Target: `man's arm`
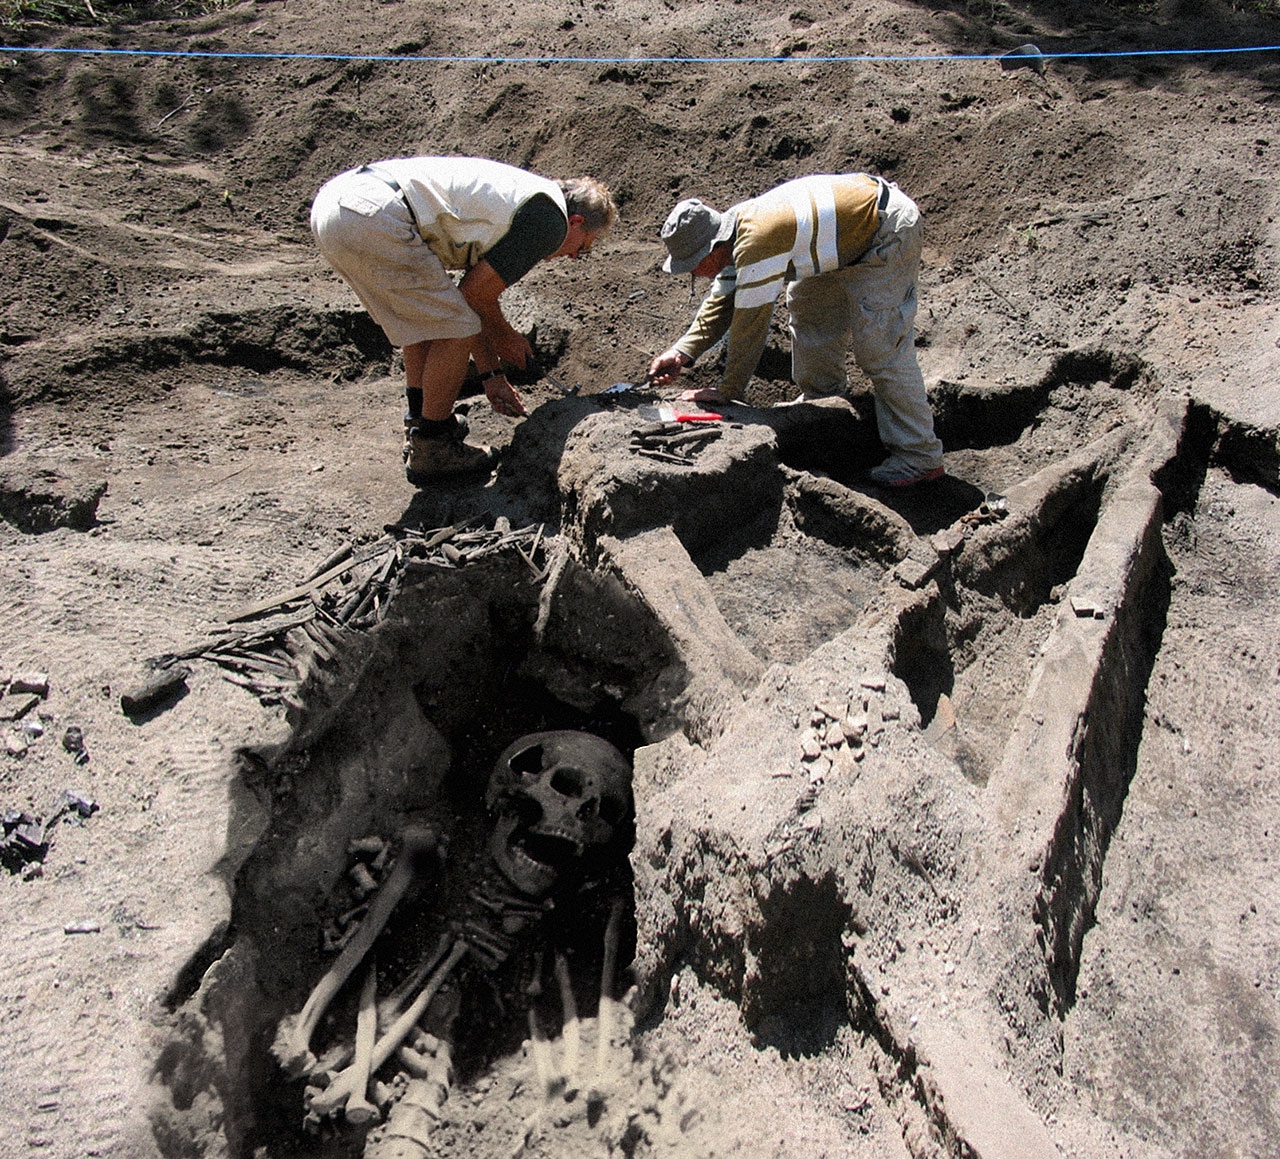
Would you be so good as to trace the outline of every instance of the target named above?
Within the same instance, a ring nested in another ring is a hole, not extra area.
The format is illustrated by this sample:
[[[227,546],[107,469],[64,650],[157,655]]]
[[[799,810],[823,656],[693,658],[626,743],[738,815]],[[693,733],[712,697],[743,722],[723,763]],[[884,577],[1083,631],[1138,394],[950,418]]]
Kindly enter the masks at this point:
[[[459,286],[462,296],[481,319],[480,343],[489,356],[486,366],[477,358],[477,368],[482,372],[497,368],[500,359],[522,367],[535,355],[528,340],[511,326],[501,311],[499,299],[507,284],[488,262],[483,259],[464,274]]]
[[[481,319],[481,331],[474,342],[472,355],[481,374],[499,370],[502,360],[524,368],[535,355],[530,343],[507,322],[498,303],[501,293],[541,260],[554,253],[564,241],[568,227],[564,212],[548,197],[539,193],[517,209],[509,230],[461,280],[459,287],[465,299]],[[484,378],[487,397],[500,413],[526,413],[518,394],[501,376]]]
[[[732,296],[719,296],[713,291],[702,303],[688,331],[671,346],[653,359],[648,368],[648,379],[661,386],[678,378],[682,369],[692,365],[701,354],[714,345],[728,328],[733,309]]]
[[[750,379],[755,372],[766,345],[773,311],[773,302],[765,306],[734,309],[730,328],[726,361],[720,386],[721,393],[727,398],[741,398]]]

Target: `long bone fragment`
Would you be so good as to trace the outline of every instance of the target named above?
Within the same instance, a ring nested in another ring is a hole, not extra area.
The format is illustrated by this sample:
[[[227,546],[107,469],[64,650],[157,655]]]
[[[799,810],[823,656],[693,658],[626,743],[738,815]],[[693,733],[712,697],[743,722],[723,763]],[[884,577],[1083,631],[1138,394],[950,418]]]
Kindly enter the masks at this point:
[[[419,1024],[430,1022],[438,1034],[418,1033],[414,1048],[403,1044],[396,1052],[396,1060],[410,1076],[402,1097],[392,1108],[380,1137],[375,1136],[366,1142],[363,1159],[425,1159],[433,1153],[432,1136],[443,1116],[443,1107],[449,1097],[452,1084],[452,1035],[460,1004],[460,991],[451,988],[440,995]]]
[[[602,1098],[602,1090],[607,1084],[612,1040],[617,1020],[618,1004],[613,994],[622,915],[622,901],[615,898],[612,903],[604,937],[602,972],[597,1022],[597,1048],[594,1079],[590,1092],[591,1100]]]
[[[382,1117],[377,1107],[368,1100],[367,1094],[371,1071],[372,1057],[377,1035],[376,987],[376,962],[371,958],[362,989],[357,1019],[354,1060],[351,1067],[353,1074],[353,1090],[345,1105],[344,1114],[346,1121],[356,1125],[365,1125]]]
[[[392,991],[377,1002],[378,1028],[387,1028],[398,1018],[413,995],[417,993],[450,949],[454,939],[451,933],[447,932],[441,935],[433,952],[413,969]]]
[[[376,1042],[371,1055],[370,1074],[379,1070],[395,1052],[427,1009],[439,988],[469,948],[460,941],[455,944],[447,957],[437,968],[415,1000]],[[335,1076],[327,1086],[312,1095],[308,1112],[322,1116],[333,1115],[343,1108],[359,1087],[360,1077],[354,1064]]]
[[[422,858],[437,847],[438,835],[434,829],[414,827],[405,831],[401,852],[381,888],[374,898],[362,923],[313,990],[299,1014],[281,1019],[271,1051],[286,1074],[292,1078],[312,1072],[317,1062],[309,1046],[315,1030],[329,1004],[368,952],[386,924],[392,912],[412,882]]]
[[[529,1054],[534,1066],[537,1088],[541,1097],[545,1099],[550,1096],[555,1079],[553,1062],[550,1051],[550,1046],[542,1032],[537,1013],[537,1001],[542,995],[542,976],[543,961],[541,953],[537,953],[531,977],[524,991],[530,1001],[526,1012],[529,1030]]]
[[[578,1077],[580,1057],[581,1033],[580,1022],[567,961],[563,953],[557,952],[555,959],[555,974],[557,979],[563,1012],[563,1079],[565,1084],[563,1094],[566,1101],[573,1099],[578,1091]]]

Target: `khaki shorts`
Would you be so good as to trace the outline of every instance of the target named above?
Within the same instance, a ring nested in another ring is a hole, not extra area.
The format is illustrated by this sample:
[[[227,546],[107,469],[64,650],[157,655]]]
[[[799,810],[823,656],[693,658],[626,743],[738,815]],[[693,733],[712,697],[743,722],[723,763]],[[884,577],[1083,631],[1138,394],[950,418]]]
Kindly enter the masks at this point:
[[[434,339],[468,337],[481,331],[480,318],[465,301],[452,276],[421,239],[402,196],[374,175],[353,170],[334,177],[321,188],[312,205],[311,227],[322,255],[352,289],[393,346],[400,347]]]

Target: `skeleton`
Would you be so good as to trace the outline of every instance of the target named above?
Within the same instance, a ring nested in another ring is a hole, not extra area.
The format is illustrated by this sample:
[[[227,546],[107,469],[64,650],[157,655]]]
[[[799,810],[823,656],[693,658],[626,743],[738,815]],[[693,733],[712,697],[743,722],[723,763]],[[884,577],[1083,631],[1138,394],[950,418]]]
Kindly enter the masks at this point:
[[[541,991],[542,959],[551,958],[564,1014],[564,1074],[556,1077],[544,1056],[538,1072],[545,1092],[578,1090],[581,1049],[579,1025],[566,956],[554,946],[557,920],[568,930],[577,925],[581,907],[606,911],[598,1039],[592,1094],[598,1095],[619,1010],[611,990],[618,951],[625,861],[634,829],[630,763],[613,745],[587,732],[554,731],[524,735],[498,756],[484,799],[494,821],[484,856],[462,912],[454,914],[429,954],[380,1000],[376,1000],[377,971],[371,960],[365,974],[353,1048],[341,1046],[317,1061],[310,1042],[328,1005],[372,949],[393,910],[437,844],[433,831],[406,832],[402,851],[359,926],[297,1016],[281,1021],[273,1051],[286,1075],[307,1077],[305,1126],[314,1129],[339,1118],[358,1126],[378,1122],[389,1090],[373,1077],[393,1064],[400,1071],[392,1085],[402,1090],[383,1128],[375,1128],[366,1144],[365,1159],[416,1159],[429,1153],[428,1137],[450,1092],[453,1049],[452,1033],[462,997],[478,981],[495,990],[494,974],[519,952],[522,965],[532,950],[533,974],[523,987],[535,1057],[542,1041],[532,1003]]]

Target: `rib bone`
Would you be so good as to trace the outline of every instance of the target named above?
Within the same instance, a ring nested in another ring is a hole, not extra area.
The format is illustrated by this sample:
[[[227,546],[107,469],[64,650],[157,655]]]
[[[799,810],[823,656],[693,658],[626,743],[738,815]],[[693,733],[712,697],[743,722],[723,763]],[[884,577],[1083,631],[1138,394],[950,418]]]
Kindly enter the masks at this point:
[[[281,1019],[272,1048],[273,1055],[290,1078],[310,1073],[317,1063],[310,1049],[310,1041],[320,1020],[331,1001],[368,952],[413,879],[418,863],[424,854],[436,848],[438,835],[430,828],[413,828],[406,831],[400,856],[371,904],[363,922],[314,989],[299,1014]]]

